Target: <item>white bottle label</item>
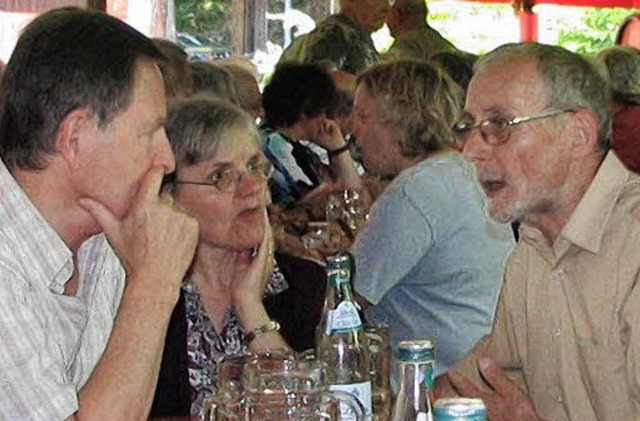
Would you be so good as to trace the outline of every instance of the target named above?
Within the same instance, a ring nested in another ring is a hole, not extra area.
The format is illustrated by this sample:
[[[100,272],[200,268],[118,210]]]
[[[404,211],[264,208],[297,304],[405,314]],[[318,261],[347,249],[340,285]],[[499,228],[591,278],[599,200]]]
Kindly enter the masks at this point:
[[[416,421],[433,421],[433,419],[430,414],[428,414],[424,412],[420,412],[417,414]]]
[[[361,403],[365,410],[365,420],[371,421],[372,417],[372,397],[371,382],[367,381],[368,382],[345,384],[336,384],[329,387],[330,391],[340,391],[348,393],[352,395]],[[342,421],[356,421],[356,415],[350,407],[346,404],[340,404],[340,413]]]
[[[328,311],[326,332],[328,335],[360,329],[362,325],[361,320],[354,302],[350,301],[344,301],[337,305],[335,310]]]

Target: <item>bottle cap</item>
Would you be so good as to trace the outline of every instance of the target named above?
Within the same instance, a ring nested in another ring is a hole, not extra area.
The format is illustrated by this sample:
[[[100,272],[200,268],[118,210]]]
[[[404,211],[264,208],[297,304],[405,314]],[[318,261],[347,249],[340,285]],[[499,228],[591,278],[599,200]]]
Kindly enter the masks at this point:
[[[345,269],[350,270],[351,268],[352,257],[348,252],[344,252],[336,255],[327,257],[326,262],[327,260],[327,270],[336,269]]]
[[[417,362],[417,363],[433,361],[435,357],[435,346],[431,340],[409,340],[407,341],[401,341],[398,345],[396,351],[396,359],[401,362]]]

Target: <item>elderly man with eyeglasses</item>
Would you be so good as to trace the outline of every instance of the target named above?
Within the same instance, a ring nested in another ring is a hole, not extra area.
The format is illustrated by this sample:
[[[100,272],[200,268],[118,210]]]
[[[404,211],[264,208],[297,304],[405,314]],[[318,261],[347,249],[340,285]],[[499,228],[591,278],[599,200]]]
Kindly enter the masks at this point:
[[[640,179],[626,169],[613,153],[608,152],[611,117],[610,90],[602,69],[593,61],[558,47],[535,44],[513,44],[500,47],[478,60],[468,92],[464,119],[453,127],[465,154],[477,167],[478,177],[488,198],[490,216],[502,222],[522,221],[519,244],[509,260],[493,329],[456,368],[437,380],[436,394],[438,398],[454,392],[464,396],[480,397],[487,403],[489,420],[632,420],[640,415],[640,296],[636,287],[640,272]]]

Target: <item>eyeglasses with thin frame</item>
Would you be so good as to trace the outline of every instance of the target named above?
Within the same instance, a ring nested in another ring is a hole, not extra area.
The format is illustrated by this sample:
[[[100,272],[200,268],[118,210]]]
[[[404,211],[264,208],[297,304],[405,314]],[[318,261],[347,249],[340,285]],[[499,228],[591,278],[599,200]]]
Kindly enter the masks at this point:
[[[477,123],[463,120],[455,124],[452,129],[457,141],[460,145],[464,145],[467,141],[471,133],[475,129],[479,129],[483,139],[486,143],[492,146],[498,146],[507,142],[510,137],[512,127],[533,121],[557,116],[566,113],[575,112],[575,109],[560,109],[546,112],[531,116],[523,117],[515,117],[510,120],[500,117],[492,117]]]
[[[245,171],[234,169],[226,169],[213,172],[206,181],[176,180],[175,184],[181,184],[205,186],[212,186],[223,192],[229,193],[235,191],[243,176],[250,176],[262,180],[266,180],[271,176],[273,169],[271,162],[265,159],[262,159],[248,164]]]

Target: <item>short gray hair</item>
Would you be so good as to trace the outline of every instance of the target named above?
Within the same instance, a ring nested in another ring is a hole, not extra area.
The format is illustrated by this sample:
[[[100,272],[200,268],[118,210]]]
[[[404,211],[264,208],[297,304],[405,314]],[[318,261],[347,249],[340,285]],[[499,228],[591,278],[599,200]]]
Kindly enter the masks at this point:
[[[259,135],[250,115],[236,105],[224,100],[206,97],[193,97],[188,99],[176,101],[170,104],[166,126],[166,132],[174,154],[176,163],[176,174],[183,167],[191,166],[214,157],[220,145],[235,141],[228,136],[231,131],[236,129],[247,130],[259,143]],[[170,177],[167,184],[171,184]]]
[[[640,105],[640,51],[630,46],[617,46],[603,49],[597,54],[597,58],[603,62],[608,70],[613,91],[613,100],[623,104],[631,104]]]
[[[599,116],[598,145],[601,153],[605,153],[610,147],[611,119],[611,100],[609,79],[603,66],[593,58],[571,52],[561,47],[536,43],[514,43],[503,45],[479,58],[474,65],[474,72],[477,73],[489,65],[498,62],[531,58],[537,60],[539,73],[546,88],[541,94],[545,95],[547,100],[547,107],[559,109],[574,109],[587,108],[592,110]]]
[[[425,62],[411,61],[394,61],[373,66],[359,75],[357,79],[357,85],[365,85],[381,106],[377,113],[379,117],[398,131],[399,135],[398,141],[404,156],[413,157],[440,150],[454,143],[451,128],[461,115],[463,91],[447,75]]]

